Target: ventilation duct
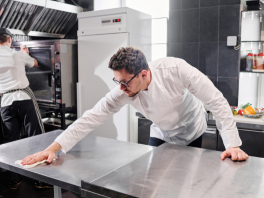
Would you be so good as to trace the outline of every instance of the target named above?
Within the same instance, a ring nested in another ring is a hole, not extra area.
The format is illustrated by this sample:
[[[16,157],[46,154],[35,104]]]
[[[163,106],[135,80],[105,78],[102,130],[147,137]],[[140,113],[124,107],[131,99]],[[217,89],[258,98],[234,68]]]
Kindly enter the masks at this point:
[[[60,38],[64,38],[65,36],[77,21],[77,13],[82,11],[80,7],[79,7],[63,3],[49,0],[0,0],[0,27],[8,28],[12,34],[26,35],[31,36],[49,37]]]

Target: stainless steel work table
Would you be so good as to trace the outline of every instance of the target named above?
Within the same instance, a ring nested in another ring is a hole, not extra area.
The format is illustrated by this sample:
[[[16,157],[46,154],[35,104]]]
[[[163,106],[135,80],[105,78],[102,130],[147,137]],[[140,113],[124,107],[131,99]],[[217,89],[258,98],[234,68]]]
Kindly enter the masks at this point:
[[[16,160],[20,160],[29,155],[33,154],[42,150],[49,146],[62,131],[62,130],[56,131],[16,141],[9,143],[0,145],[0,167],[20,174],[35,179],[54,185],[54,189],[55,197],[61,197],[60,187],[81,194],[81,180],[91,182],[119,168],[150,151],[153,150],[153,147],[103,138],[90,135],[88,135],[72,148],[66,155],[62,152],[58,152],[56,161],[54,161],[50,164],[29,169],[24,169],[23,167],[14,164]]]
[[[229,159],[222,161],[220,157],[221,152],[183,146],[179,146],[170,144],[164,144],[159,147],[124,166],[112,172],[107,175],[92,182],[82,181],[83,195],[88,194],[90,198],[92,193],[102,195],[105,197],[129,197],[152,198],[212,198],[216,197],[223,198],[264,198],[264,158],[249,157],[248,161],[240,162],[234,162]]]

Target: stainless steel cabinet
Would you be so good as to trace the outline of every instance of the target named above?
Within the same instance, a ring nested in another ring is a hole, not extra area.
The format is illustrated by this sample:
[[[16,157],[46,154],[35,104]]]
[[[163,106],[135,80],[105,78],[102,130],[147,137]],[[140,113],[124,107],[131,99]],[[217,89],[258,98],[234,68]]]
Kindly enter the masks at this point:
[[[217,131],[216,127],[212,126],[208,126],[204,134],[203,133],[202,142],[202,148],[214,150],[218,149],[217,148],[217,144],[218,140],[217,140],[218,138]]]
[[[150,127],[152,123],[153,122],[145,118],[138,118],[138,142],[139,144],[143,144],[148,145],[149,140],[150,136]]]
[[[261,157],[263,158],[264,156],[264,131],[248,130],[243,129],[239,129],[239,134],[242,141],[242,145],[240,148],[244,151],[250,156]],[[220,151],[224,151],[225,149],[222,139],[219,134],[218,139],[218,146],[217,150]]]

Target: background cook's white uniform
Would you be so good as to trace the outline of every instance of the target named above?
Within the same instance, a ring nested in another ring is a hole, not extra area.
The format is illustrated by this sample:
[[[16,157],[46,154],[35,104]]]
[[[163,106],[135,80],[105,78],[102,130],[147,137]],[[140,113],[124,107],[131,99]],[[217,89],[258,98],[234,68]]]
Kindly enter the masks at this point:
[[[0,46],[0,82],[1,80],[0,87],[0,93],[4,93],[11,90],[18,89],[23,89],[29,86],[29,82],[26,76],[25,69],[25,65],[28,67],[33,67],[34,65],[34,59],[27,54],[21,51],[17,51],[6,46]],[[3,95],[1,102],[1,107],[3,107],[11,105],[14,101],[31,100],[31,99],[25,92],[21,91],[15,91],[17,92],[8,93]]]
[[[62,149],[66,152],[72,148],[78,141],[106,120],[112,115],[117,112],[126,104],[131,104],[148,119],[154,123],[151,127],[151,137],[162,139],[168,142],[182,145],[186,145],[193,141],[203,134],[207,126],[205,115],[205,111],[202,105],[202,101],[206,108],[212,112],[216,120],[216,124],[222,137],[226,148],[241,146],[242,143],[228,103],[221,93],[206,76],[183,60],[177,58],[167,57],[148,63],[151,71],[152,77],[148,90],[139,92],[135,97],[128,97],[125,92],[121,91],[118,86],[112,90],[94,106],[94,108],[85,112],[82,117],[77,120],[55,140],[61,145]]]

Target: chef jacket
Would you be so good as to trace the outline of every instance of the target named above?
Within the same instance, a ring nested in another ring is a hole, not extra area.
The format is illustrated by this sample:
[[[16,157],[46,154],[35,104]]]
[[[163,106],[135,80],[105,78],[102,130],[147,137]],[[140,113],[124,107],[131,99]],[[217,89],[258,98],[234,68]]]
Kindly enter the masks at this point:
[[[117,86],[103,97],[92,109],[85,111],[83,115],[70,126],[62,134],[57,137],[55,141],[60,144],[64,152],[68,151],[80,140],[90,132],[103,123],[115,113],[119,111],[124,105],[129,104],[142,113],[145,117],[153,122],[151,129],[150,136],[165,140],[166,142],[181,145],[187,145],[199,137],[205,132],[207,125],[204,107],[212,112],[216,120],[217,127],[222,137],[226,149],[232,147],[237,147],[242,144],[229,104],[222,94],[205,75],[182,59],[170,57],[166,57],[152,62],[148,62],[151,73],[151,81],[147,90],[141,90],[135,97],[130,97]]]
[[[34,66],[34,59],[27,54],[21,51],[17,51],[6,46],[0,46],[0,93],[4,93],[11,90],[18,89],[23,89],[29,86],[29,82],[26,76],[25,70],[25,66],[32,67]],[[4,94],[1,100],[1,107],[12,105],[13,101],[29,100],[30,98],[25,92],[21,91],[17,91],[10,93]]]

